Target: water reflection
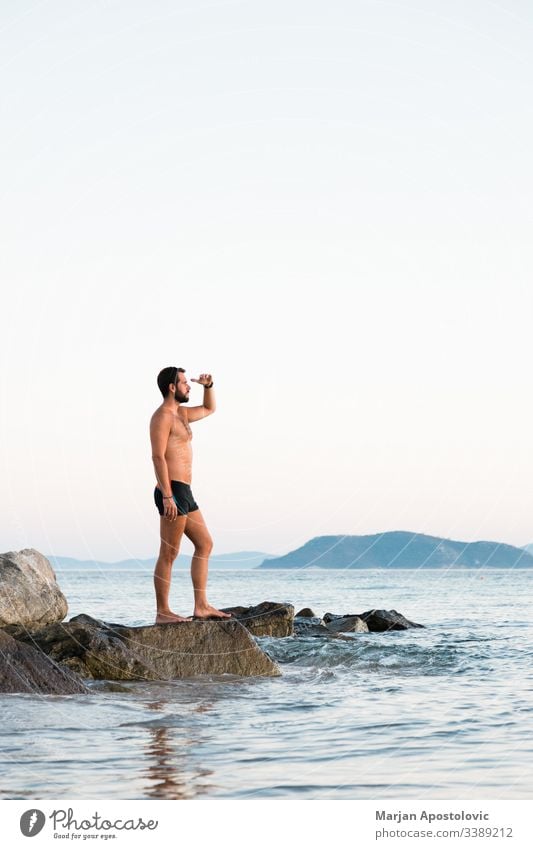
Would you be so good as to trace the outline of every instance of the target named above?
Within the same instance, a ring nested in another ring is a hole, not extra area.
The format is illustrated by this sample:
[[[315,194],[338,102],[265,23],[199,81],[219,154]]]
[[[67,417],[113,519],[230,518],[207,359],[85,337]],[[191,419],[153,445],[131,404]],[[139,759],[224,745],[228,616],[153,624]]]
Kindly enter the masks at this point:
[[[144,787],[147,798],[174,800],[191,799],[210,792],[215,786],[206,781],[207,777],[213,774],[212,770],[196,765],[191,757],[191,749],[197,752],[202,742],[199,738],[191,733],[191,729],[173,727],[164,723],[166,719],[162,718],[161,724],[147,729],[147,738],[143,748],[147,765],[141,774],[147,781]],[[175,707],[163,699],[145,703],[146,709],[165,713],[167,708]],[[202,705],[202,711],[208,710],[210,706]]]

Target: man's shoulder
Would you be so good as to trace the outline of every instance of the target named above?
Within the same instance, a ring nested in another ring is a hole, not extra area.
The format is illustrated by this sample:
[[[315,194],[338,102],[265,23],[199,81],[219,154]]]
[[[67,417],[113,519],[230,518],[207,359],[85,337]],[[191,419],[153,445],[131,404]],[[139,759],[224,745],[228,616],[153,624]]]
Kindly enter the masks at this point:
[[[169,409],[165,408],[162,405],[156,409],[152,415],[151,422],[155,421],[162,418],[173,418],[175,414]]]

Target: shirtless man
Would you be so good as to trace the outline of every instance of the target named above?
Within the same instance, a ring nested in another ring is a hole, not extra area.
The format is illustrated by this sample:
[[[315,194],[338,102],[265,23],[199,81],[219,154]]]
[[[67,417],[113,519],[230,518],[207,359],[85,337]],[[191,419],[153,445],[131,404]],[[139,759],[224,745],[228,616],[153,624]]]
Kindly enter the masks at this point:
[[[189,424],[214,413],[216,408],[211,374],[201,374],[198,379],[190,378],[204,387],[203,405],[188,408],[181,405],[189,401],[190,388],[183,368],[167,367],[160,372],[157,381],[164,398],[162,405],[154,412],[150,422],[150,434],[153,460],[157,482],[154,492],[154,499],[160,515],[160,530],[161,546],[154,573],[154,582],[157,610],[155,624],[190,621],[192,617],[181,617],[169,608],[169,596],[172,567],[179,550],[181,539],[184,533],[194,544],[194,553],[191,564],[191,575],[194,592],[194,618],[228,618],[232,615],[218,610],[208,603],[206,591],[209,556],[214,545],[201,512],[195,501],[190,487],[192,476],[192,432]]]

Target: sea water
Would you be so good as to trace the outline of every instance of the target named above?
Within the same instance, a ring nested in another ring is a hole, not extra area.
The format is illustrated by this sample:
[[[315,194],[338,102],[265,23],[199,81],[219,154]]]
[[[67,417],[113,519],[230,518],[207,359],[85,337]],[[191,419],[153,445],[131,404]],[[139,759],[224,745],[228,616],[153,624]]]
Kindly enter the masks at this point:
[[[533,645],[531,619],[533,571],[523,570],[211,570],[210,601],[217,606],[250,605],[266,600],[312,607],[316,613],[359,613],[372,608],[393,608],[426,627],[399,632],[356,634],[344,641],[309,637],[259,638],[258,643],[281,665],[282,677],[244,679],[232,676],[213,676],[168,682],[127,682],[125,691],[66,696],[0,695],[2,771],[0,798],[189,799],[199,798],[242,799],[530,798],[533,787]],[[103,568],[56,571],[69,605],[68,618],[82,612],[112,622],[137,625],[154,623],[152,571]],[[175,612],[192,613],[190,579],[183,570],[175,570],[171,599]]]

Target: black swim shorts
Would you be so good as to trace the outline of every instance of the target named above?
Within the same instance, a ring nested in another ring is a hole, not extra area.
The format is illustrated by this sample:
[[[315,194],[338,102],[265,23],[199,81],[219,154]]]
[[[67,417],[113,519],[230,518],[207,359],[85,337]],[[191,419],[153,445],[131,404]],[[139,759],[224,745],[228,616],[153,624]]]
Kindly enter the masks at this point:
[[[178,515],[185,515],[199,509],[199,505],[195,502],[190,485],[182,481],[170,480],[174,500],[178,509]],[[164,516],[164,504],[162,492],[157,485],[154,490],[154,501],[161,516]]]

